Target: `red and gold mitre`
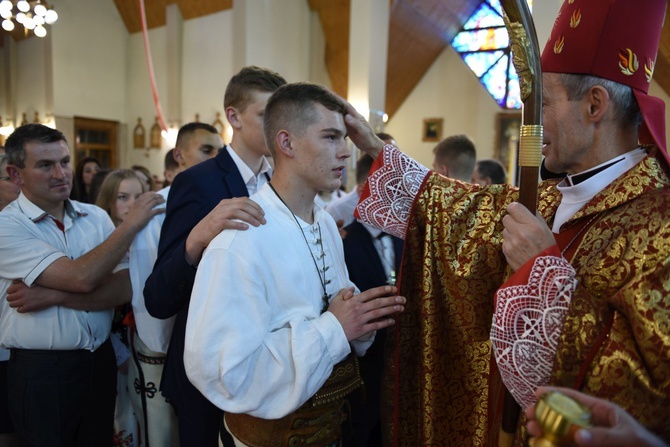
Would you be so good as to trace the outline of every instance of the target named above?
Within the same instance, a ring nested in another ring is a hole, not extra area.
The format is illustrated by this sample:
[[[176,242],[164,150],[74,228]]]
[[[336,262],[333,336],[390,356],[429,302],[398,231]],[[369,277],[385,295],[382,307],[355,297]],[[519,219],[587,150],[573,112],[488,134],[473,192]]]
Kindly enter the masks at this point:
[[[667,153],[665,133],[665,103],[660,99],[647,95],[655,64],[668,0],[565,0],[560,10],[549,39],[542,54],[542,68],[543,72],[582,74],[592,75],[632,87],[645,122],[640,128],[639,139],[641,144],[653,144],[661,148],[670,166],[670,160]]]

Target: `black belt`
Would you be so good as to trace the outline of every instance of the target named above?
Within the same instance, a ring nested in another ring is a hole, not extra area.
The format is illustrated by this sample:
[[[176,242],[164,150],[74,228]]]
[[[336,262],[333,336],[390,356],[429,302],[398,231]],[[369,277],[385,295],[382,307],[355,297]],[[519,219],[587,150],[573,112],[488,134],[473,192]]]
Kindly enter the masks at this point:
[[[64,350],[50,350],[34,349],[10,348],[10,355],[15,358],[21,358],[25,359],[34,358],[43,358],[47,356],[61,357],[82,356],[87,356],[92,355],[97,351],[106,345],[111,343],[109,339],[108,339],[100,345],[96,351],[91,351],[86,349]]]

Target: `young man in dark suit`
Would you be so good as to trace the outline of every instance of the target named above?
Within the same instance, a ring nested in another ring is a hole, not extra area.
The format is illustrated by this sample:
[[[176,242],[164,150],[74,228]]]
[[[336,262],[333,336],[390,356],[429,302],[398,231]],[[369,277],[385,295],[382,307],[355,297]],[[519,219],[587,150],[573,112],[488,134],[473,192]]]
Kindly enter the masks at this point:
[[[343,229],[345,236],[343,240],[345,260],[351,281],[362,291],[394,282],[399,271],[404,241],[355,220]],[[379,330],[376,335],[374,342],[365,355],[359,359],[361,375],[365,384],[365,400],[361,399],[356,392],[349,396],[352,409],[352,436],[347,445],[358,447],[381,446],[380,407],[381,390],[380,386],[384,360],[383,353],[387,330]],[[365,153],[357,162],[357,181],[361,188],[365,184],[373,159]]]
[[[146,283],[144,292],[146,307],[151,315],[158,318],[176,317],[161,383],[161,390],[174,406],[178,417],[180,445],[218,446],[218,432],[222,428],[223,412],[207,400],[187,379],[183,362],[184,339],[189,302],[197,266],[204,250],[211,240],[224,229],[247,229],[247,225],[239,220],[258,226],[264,222],[262,209],[247,197],[270,179],[272,170],[265,157],[269,154],[263,135],[263,120],[265,105],[273,92],[286,82],[280,75],[269,70],[251,66],[244,68],[230,80],[224,98],[226,118],[233,128],[232,143],[222,149],[216,157],[183,172],[175,178],[169,197],[165,221],[162,228],[156,264]],[[224,445],[232,445],[232,441],[223,430]]]

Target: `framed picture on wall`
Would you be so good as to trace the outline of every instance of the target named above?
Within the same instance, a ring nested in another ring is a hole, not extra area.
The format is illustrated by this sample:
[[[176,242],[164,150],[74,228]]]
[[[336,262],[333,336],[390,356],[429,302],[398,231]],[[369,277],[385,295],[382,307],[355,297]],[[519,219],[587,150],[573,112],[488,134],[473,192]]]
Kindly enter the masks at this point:
[[[517,160],[517,156],[521,124],[522,121],[521,112],[503,112],[496,115],[496,126],[494,146],[494,158],[498,159],[504,166],[508,173],[508,177],[511,181],[509,182],[514,184]]]
[[[443,122],[443,118],[425,118],[423,124],[422,141],[427,142],[437,142],[441,141],[442,137]]]

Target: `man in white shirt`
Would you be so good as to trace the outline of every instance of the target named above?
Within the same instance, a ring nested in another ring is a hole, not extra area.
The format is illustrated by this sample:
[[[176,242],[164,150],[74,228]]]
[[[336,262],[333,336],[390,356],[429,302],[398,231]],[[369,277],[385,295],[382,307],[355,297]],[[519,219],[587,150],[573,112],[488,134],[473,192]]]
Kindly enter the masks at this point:
[[[116,230],[108,215],[98,207],[68,200],[72,184],[72,169],[68,146],[62,133],[39,124],[28,124],[17,129],[6,141],[6,150],[9,158],[8,173],[14,182],[21,185],[20,197],[0,212],[0,346],[11,349],[8,371],[10,413],[22,446],[85,446],[109,444],[112,437],[113,418],[116,389],[116,364],[109,337],[114,307],[130,300],[130,285],[126,263],[122,261],[134,236],[156,212],[151,209],[163,200],[153,193],[142,196],[128,216]]]
[[[132,338],[133,360],[129,368],[130,383],[136,383],[131,400],[140,425],[144,444],[178,445],[177,422],[173,408],[157,390],[161,377],[174,321],[174,317],[163,320],[152,317],[146,309],[143,292],[146,280],[151,273],[156,259],[161,228],[166,214],[160,214],[155,216],[135,238],[129,251],[130,276],[133,292],[132,302],[135,325],[135,331]],[[192,122],[181,127],[177,136],[176,146],[171,153],[177,165],[176,175],[189,168],[214,157],[223,146],[223,141],[216,128],[206,123]],[[170,185],[158,192],[167,201]]]
[[[334,220],[313,202],[318,191],[339,188],[346,158],[351,155],[345,140],[344,109],[337,98],[320,86],[300,83],[280,87],[269,100],[265,112],[265,137],[275,161],[274,177],[252,197],[264,209],[267,223],[247,230],[222,232],[208,246],[199,265],[188,314],[184,360],[189,379],[207,398],[226,412],[225,420],[238,445],[262,445],[271,440],[285,446],[304,443],[330,445],[339,441],[345,395],[361,383],[350,342],[357,354],[363,354],[372,341],[374,331],[394,324],[390,316],[401,311],[404,298],[393,295],[398,289],[387,285],[356,295],[347,274],[341,242]]]

